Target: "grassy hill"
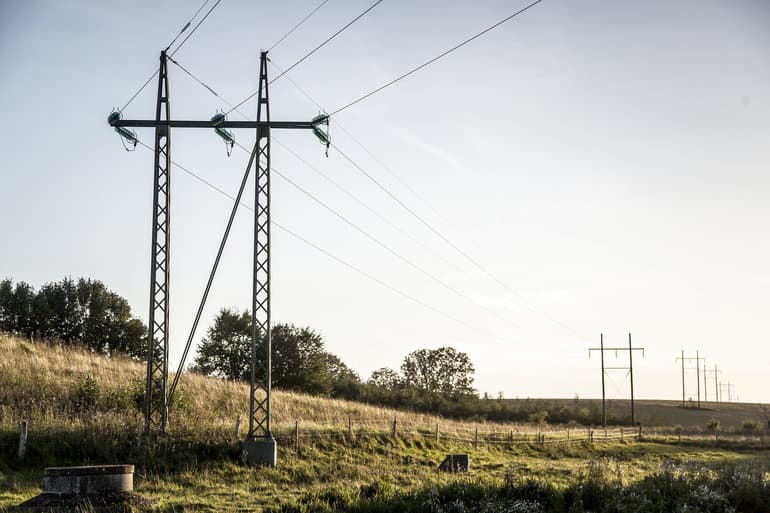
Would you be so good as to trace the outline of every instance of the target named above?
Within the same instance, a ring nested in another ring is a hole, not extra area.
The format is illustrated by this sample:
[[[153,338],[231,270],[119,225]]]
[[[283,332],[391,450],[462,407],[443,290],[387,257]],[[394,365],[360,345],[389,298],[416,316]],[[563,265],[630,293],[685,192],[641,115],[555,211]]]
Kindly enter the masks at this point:
[[[686,469],[695,464],[711,468],[736,464],[770,471],[769,456],[741,443],[697,442],[678,445],[665,440],[636,442],[629,438],[609,442],[535,443],[533,438],[518,444],[471,442],[477,431],[482,439],[494,433],[533,433],[543,426],[452,421],[429,415],[279,391],[274,394],[274,424],[279,443],[279,467],[253,468],[240,463],[233,433],[237,418],[247,419],[248,386],[195,375],[184,376],[172,409],[169,436],[156,439],[137,438],[138,404],[142,396],[144,364],[124,358],[107,358],[87,352],[0,336],[0,512],[11,511],[12,506],[38,493],[44,466],[108,463],[132,463],[137,465],[136,490],[154,502],[154,511],[280,511],[284,512],[455,511],[441,502],[498,494],[535,497],[532,493],[551,494],[563,503],[590,479],[600,479],[608,491],[623,486],[644,486],[645,480],[668,468]],[[436,473],[436,467],[447,453],[470,453],[472,471],[467,477]],[[29,420],[28,456],[17,462],[18,421]],[[689,414],[672,404],[649,405],[680,419]],[[761,410],[736,409],[730,414],[741,419]],[[296,420],[303,434],[298,448],[292,438]],[[481,511],[543,511],[536,509],[477,509]],[[389,434],[394,416],[398,421],[398,437]],[[434,437],[435,424],[440,424],[441,438]],[[353,437],[348,434],[348,421],[353,420]],[[695,468],[693,476],[707,475]]]

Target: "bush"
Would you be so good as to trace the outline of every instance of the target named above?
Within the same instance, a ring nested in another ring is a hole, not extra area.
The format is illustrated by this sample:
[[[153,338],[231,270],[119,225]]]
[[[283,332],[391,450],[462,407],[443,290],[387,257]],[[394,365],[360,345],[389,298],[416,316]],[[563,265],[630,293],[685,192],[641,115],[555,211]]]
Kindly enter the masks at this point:
[[[761,430],[761,425],[758,421],[751,419],[747,419],[743,421],[742,427],[744,431],[748,434],[752,434]]]
[[[73,406],[76,412],[89,412],[94,410],[97,404],[99,397],[99,393],[96,380],[92,374],[88,374],[78,381],[75,387],[73,401]]]

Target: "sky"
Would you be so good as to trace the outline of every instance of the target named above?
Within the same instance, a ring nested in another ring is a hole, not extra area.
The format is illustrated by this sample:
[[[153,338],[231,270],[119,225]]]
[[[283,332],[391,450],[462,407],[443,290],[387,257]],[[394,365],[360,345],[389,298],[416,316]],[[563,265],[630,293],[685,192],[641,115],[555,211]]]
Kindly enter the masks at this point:
[[[601,397],[601,375],[596,347],[602,333],[606,344],[645,347],[633,360],[636,398],[681,399],[681,371],[676,356],[701,354],[710,370],[716,364],[740,401],[770,402],[766,379],[770,350],[766,321],[770,306],[770,202],[770,3],[763,0],[653,0],[641,2],[547,0],[402,81],[331,118],[332,141],[405,205],[481,266],[472,263],[394,201],[333,149],[328,155],[310,132],[273,131],[272,166],[442,284],[391,254],[274,174],[272,208],[277,222],[392,288],[371,280],[282,231],[273,229],[273,321],[312,327],[323,335],[327,346],[364,377],[381,366],[398,368],[404,356],[415,349],[451,346],[468,353],[475,365],[478,391],[509,397]],[[0,97],[0,275],[38,286],[68,276],[97,278],[128,300],[137,316],[147,321],[153,155],[142,148],[127,153],[105,119],[113,109],[121,107],[157,68],[159,56],[202,2],[32,1],[0,3]],[[520,1],[386,0],[270,87],[272,120],[308,120],[320,111],[308,95],[330,113],[527,5]],[[223,0],[174,58],[228,102],[237,103],[257,89],[258,56],[321,2],[315,0],[255,1]],[[172,211],[170,356],[177,364],[233,201],[177,167],[172,172]],[[199,341],[220,307],[247,309],[251,295],[252,212],[240,208],[195,341]],[[231,195],[236,192],[249,157],[238,149],[228,158],[223,142],[207,129],[174,129],[171,136],[174,161]],[[276,76],[367,8],[372,2],[331,0],[270,52],[269,76]],[[169,68],[172,118],[207,119],[225,104],[171,63]],[[152,119],[157,85],[154,81],[123,111],[126,119]],[[607,397],[629,397],[626,371],[607,370]],[[687,369],[685,394],[696,397],[696,371]],[[606,365],[625,367],[627,354],[609,352]],[[248,148],[255,134],[246,129],[235,135]],[[152,129],[138,129],[140,139],[152,144]],[[254,101],[244,104],[244,114],[254,117]],[[705,391],[713,399],[713,381]]]

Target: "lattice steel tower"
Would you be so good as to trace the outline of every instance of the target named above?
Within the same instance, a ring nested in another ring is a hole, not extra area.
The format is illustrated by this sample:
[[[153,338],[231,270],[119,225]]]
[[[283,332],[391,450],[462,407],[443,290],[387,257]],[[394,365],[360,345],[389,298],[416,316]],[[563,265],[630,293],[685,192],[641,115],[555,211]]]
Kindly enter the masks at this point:
[[[167,66],[167,57],[165,51],[161,53],[156,114],[155,120],[122,120],[120,111],[113,112],[108,119],[109,124],[127,141],[136,145],[138,138],[128,127],[155,127],[155,151],[149,325],[145,406],[145,431],[150,432],[164,432],[168,424],[168,348],[170,257],[170,171],[171,161],[170,128],[175,127],[212,129],[232,146],[234,139],[228,128],[249,128],[257,130],[257,139],[251,156],[256,161],[253,270],[249,430],[243,449],[248,460],[254,463],[276,465],[276,445],[271,432],[271,362],[270,258],[270,129],[310,129],[320,141],[329,147],[328,129],[329,115],[322,112],[310,121],[270,121],[268,91],[267,52],[261,52],[260,61],[257,114],[257,121],[227,121],[225,114],[218,114],[206,121],[190,120],[171,120]],[[205,293],[196,318],[195,326],[205,303]],[[216,263],[209,280],[209,287],[216,269]],[[251,160],[245,175],[250,172]]]
[[[244,448],[249,458],[255,461],[271,461],[274,465],[276,458],[276,446],[271,431],[271,355],[270,263],[270,228],[270,119],[267,71],[267,55],[263,50],[260,57],[260,65],[257,110],[257,149],[255,189],[253,275],[252,328],[252,342],[249,408],[249,430]],[[258,364],[259,337],[264,339],[262,365]],[[265,395],[259,398],[260,393]]]
[[[154,155],[154,176],[150,284],[150,298],[147,355],[147,367],[145,405],[145,432],[156,431],[166,432],[168,418],[167,389],[168,371],[168,340],[170,284],[170,218],[171,186],[170,127],[160,122],[170,120],[170,108],[169,87],[166,51],[160,54],[160,66],[157,98]]]

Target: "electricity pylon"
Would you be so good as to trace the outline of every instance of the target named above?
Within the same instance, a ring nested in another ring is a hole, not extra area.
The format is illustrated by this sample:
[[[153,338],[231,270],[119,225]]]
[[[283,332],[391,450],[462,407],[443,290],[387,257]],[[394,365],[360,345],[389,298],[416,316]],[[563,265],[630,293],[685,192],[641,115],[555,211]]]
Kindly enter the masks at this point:
[[[329,116],[323,113],[309,121],[270,121],[267,69],[267,51],[260,54],[259,89],[256,121],[228,121],[220,114],[207,121],[171,120],[166,51],[160,53],[160,68],[156,115],[156,120],[122,120],[120,112],[113,112],[107,120],[122,137],[136,144],[136,135],[127,128],[134,127],[152,127],[156,132],[154,176],[153,239],[150,292],[151,298],[147,361],[147,381],[145,401],[145,428],[147,432],[165,432],[167,428],[168,404],[168,337],[170,268],[169,263],[170,219],[170,169],[171,159],[170,132],[173,127],[213,129],[230,144],[234,141],[227,128],[252,128],[257,130],[257,139],[251,155],[256,155],[255,203],[252,296],[252,340],[250,369],[250,409],[249,430],[244,446],[245,456],[249,462],[274,466],[277,459],[276,445],[271,432],[271,412],[270,405],[272,364],[271,360],[270,257],[270,129],[309,129],[329,148],[328,134],[321,127],[329,124]],[[264,340],[261,370],[257,368],[260,338]]]
[[[699,351],[696,351],[696,357],[684,357],[684,352],[682,349],[681,356],[674,359],[677,361],[681,361],[682,371],[682,407],[686,407],[685,398],[685,361],[695,361],[695,368],[697,376],[697,407],[701,408],[700,399],[700,361],[705,359],[699,356]]]
[[[605,370],[625,370],[629,371],[630,377],[631,407],[631,416],[632,424],[635,424],[634,396],[633,375],[633,351],[641,351],[644,357],[644,348],[632,348],[631,333],[628,333],[628,340],[629,344],[627,348],[623,347],[604,347],[603,340],[603,334],[600,334],[600,348],[589,348],[589,359],[592,351],[600,351],[601,359],[602,395],[602,425],[606,427],[606,411],[605,378]],[[605,367],[604,362],[604,351],[615,351],[616,355],[618,351],[628,351],[629,355],[629,367]]]

